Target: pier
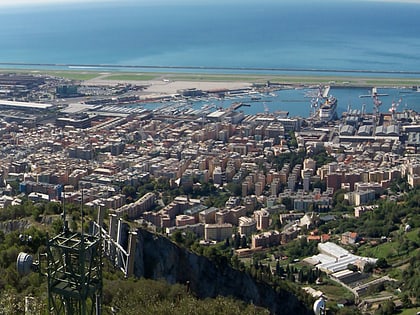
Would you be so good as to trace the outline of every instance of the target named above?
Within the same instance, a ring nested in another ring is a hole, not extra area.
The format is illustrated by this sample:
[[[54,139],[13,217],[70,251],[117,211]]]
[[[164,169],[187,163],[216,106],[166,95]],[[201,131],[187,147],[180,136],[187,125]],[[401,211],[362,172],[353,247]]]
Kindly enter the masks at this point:
[[[236,110],[243,106],[249,107],[251,106],[250,104],[246,104],[241,102],[234,102],[236,103],[232,103],[231,108],[231,110]]]
[[[383,93],[379,93],[377,92],[377,88],[375,87],[373,88],[372,89],[371,94],[363,95],[359,95],[359,98],[365,98],[384,96],[388,96],[388,94]]]

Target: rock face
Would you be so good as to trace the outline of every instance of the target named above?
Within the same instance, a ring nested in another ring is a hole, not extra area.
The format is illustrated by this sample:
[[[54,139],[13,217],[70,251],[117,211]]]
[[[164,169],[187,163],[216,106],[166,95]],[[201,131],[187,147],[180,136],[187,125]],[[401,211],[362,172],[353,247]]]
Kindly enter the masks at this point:
[[[164,279],[170,283],[189,283],[191,291],[201,298],[221,296],[230,296],[268,309],[274,314],[312,314],[312,312],[290,292],[282,290],[278,293],[266,284],[257,282],[247,274],[234,269],[227,265],[218,266],[207,258],[190,252],[178,246],[166,238],[139,228],[136,252],[134,272],[136,276],[154,279]]]
[[[1,222],[0,223],[0,231],[2,231],[7,234],[8,233],[10,233],[14,231],[23,231],[28,228],[29,228],[31,224],[30,223],[28,220],[7,220],[9,221]]]

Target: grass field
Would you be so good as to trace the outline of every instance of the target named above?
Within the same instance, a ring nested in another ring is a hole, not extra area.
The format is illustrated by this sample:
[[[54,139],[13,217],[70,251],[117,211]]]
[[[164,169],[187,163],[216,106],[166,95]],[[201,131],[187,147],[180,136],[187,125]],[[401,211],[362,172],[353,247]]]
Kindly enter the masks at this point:
[[[222,82],[265,82],[272,77],[269,76],[259,76],[251,75],[247,76],[241,75],[220,75],[198,74],[169,74],[164,77],[173,80],[191,81]]]
[[[399,241],[395,239],[392,241],[379,244],[376,246],[372,246],[368,244],[364,245],[365,246],[359,248],[358,253],[363,256],[367,256],[377,258],[385,258],[389,261],[396,260],[394,259],[399,259],[411,257],[415,255],[417,251],[412,251],[407,253],[407,249],[403,250]],[[420,242],[419,233],[420,229],[416,228],[409,232],[404,234],[405,238],[411,241],[419,243]]]
[[[146,81],[158,79],[159,76],[161,76],[160,74],[156,74],[150,73],[152,74],[138,73],[126,73],[122,74],[113,74],[102,77],[100,78],[103,80],[110,80],[131,81]]]
[[[319,290],[325,294],[327,296],[328,300],[337,302],[338,301],[344,299],[350,299],[354,298],[353,294],[350,291],[343,287],[336,284],[328,283],[326,284],[317,286],[313,286],[314,289]]]
[[[72,80],[76,80],[83,81],[92,79],[98,77],[98,73],[92,72],[82,72],[66,71],[54,72],[48,71],[47,74]]]
[[[408,86],[408,87],[420,85],[420,79],[413,79],[403,78],[399,79],[393,78],[380,78],[358,77],[348,76],[344,77],[338,76],[307,76],[283,75],[279,76],[271,75],[239,74],[213,74],[193,73],[189,74],[179,73],[143,73],[139,74],[127,73],[113,74],[103,78],[105,80],[150,80],[163,78],[174,81],[193,81],[216,82],[236,82],[265,83],[268,81],[275,83],[290,84],[329,84],[341,86],[381,86],[385,87]]]
[[[417,229],[414,229],[407,233],[406,234],[407,239],[408,239],[415,242],[420,242],[420,238],[419,236],[420,230],[419,228],[415,228]]]
[[[374,247],[367,248],[364,250],[362,255],[371,257],[380,258],[384,258],[389,259],[389,258],[398,254],[398,250],[399,244],[396,242],[388,242],[386,243],[380,244]]]
[[[101,74],[99,72],[91,71],[76,71],[70,70],[66,71],[62,70],[58,71],[48,70],[38,70],[12,69],[0,69],[0,73],[13,73],[30,74],[34,75],[38,74],[42,74],[54,76],[68,79],[73,80],[80,80],[80,81],[92,79],[97,77]]]

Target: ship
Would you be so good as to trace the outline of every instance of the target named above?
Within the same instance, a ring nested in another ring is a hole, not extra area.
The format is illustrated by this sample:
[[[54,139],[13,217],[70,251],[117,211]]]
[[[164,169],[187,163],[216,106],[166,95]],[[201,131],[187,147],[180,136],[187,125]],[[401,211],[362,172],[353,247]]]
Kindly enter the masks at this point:
[[[312,99],[311,106],[312,109],[311,118],[323,122],[328,122],[337,119],[337,99],[333,96],[329,94],[330,86],[325,86],[324,88],[320,87],[317,98],[316,99]]]

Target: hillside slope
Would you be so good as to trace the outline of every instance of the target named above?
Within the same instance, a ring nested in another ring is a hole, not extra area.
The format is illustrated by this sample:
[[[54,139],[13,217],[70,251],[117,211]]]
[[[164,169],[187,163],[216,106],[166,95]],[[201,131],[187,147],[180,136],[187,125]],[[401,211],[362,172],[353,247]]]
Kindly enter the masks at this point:
[[[189,283],[191,291],[199,298],[215,297],[219,295],[224,296],[230,296],[268,309],[274,314],[290,315],[295,314],[313,314],[310,310],[290,292],[278,288],[278,293],[266,284],[258,282],[245,273],[232,268],[226,264],[218,266],[207,258],[190,252],[178,246],[163,236],[157,235],[142,229],[138,229],[138,240],[136,252],[134,272],[137,277],[143,277],[153,279],[164,279],[169,283]]]

